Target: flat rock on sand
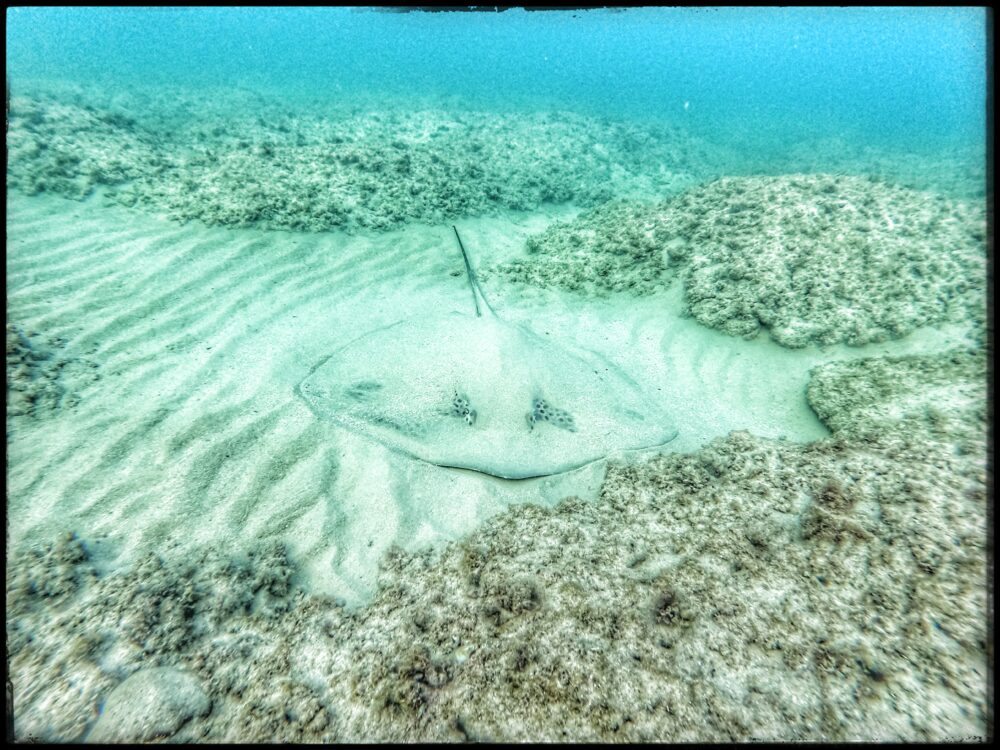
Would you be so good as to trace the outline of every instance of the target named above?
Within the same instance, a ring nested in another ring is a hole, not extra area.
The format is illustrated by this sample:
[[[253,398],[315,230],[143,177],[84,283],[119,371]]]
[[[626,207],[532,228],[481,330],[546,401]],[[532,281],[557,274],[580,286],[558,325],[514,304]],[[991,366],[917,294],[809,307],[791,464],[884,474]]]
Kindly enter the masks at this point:
[[[144,741],[173,734],[184,722],[196,715],[203,715],[210,710],[210,702],[194,676],[171,668],[152,668],[138,671],[115,688],[108,698],[102,714],[87,737],[89,743]]]

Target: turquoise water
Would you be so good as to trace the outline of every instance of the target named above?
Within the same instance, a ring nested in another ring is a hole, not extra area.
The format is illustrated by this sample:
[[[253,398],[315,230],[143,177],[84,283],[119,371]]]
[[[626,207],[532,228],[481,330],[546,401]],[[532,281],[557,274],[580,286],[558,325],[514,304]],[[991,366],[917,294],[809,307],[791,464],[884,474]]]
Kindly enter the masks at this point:
[[[301,92],[305,96],[358,92],[456,94],[503,106],[546,104],[615,116],[677,119],[724,134],[745,135],[764,129],[782,137],[859,131],[872,140],[941,138],[984,139],[986,88],[986,10],[979,8],[630,9],[626,11],[462,13],[395,13],[348,9],[91,9],[21,8],[8,10],[7,71],[16,82],[19,77],[65,77],[93,81],[256,86]]]

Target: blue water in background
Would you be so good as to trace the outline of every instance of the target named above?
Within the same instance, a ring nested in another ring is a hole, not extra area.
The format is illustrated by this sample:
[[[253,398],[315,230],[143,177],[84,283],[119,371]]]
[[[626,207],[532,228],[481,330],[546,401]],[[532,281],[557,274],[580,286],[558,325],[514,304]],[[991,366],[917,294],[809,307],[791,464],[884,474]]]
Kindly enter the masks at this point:
[[[28,78],[82,80],[120,86],[141,83],[238,86],[319,96],[349,96],[356,91],[399,97],[414,93],[456,95],[492,108],[568,108],[582,113],[679,122],[716,137],[785,139],[833,135],[859,136],[871,144],[941,141],[965,144],[985,141],[987,10],[980,8],[701,8],[534,12],[518,9],[497,13],[392,13],[350,8],[201,8],[197,9],[21,8],[7,10],[7,76]]]

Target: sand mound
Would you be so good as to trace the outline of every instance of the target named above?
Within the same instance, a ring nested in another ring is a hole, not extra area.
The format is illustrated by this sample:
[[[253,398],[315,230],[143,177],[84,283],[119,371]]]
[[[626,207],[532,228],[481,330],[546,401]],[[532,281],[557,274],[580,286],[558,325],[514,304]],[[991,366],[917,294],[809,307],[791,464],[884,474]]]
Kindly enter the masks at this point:
[[[833,437],[802,447],[735,433],[691,455],[665,455],[645,465],[612,467],[596,504],[569,498],[554,509],[510,507],[467,538],[435,554],[395,551],[386,558],[373,603],[352,614],[290,586],[295,569],[280,545],[261,545],[248,557],[232,558],[226,550],[181,556],[166,549],[124,572],[98,577],[84,549],[72,538],[39,553],[16,552],[8,568],[8,636],[19,736],[69,740],[85,732],[102,697],[139,666],[171,666],[196,676],[212,705],[209,715],[191,718],[170,738],[175,741],[540,740],[545,741],[934,740],[986,732],[986,602],[985,387],[974,398],[947,398],[933,412],[910,395],[922,386],[965,395],[972,381],[986,382],[982,351],[837,364],[819,368],[809,398],[835,431]],[[846,412],[859,430],[838,430]]]
[[[556,224],[529,242],[529,258],[499,266],[496,272],[518,281],[599,294],[625,290],[643,295],[668,285],[674,274],[684,277],[686,308],[699,322],[738,337],[754,338],[765,327],[778,342],[789,347],[842,342],[855,346],[904,336],[919,327],[968,318],[982,326],[985,316],[985,216],[981,207],[869,179],[823,175],[789,175],[777,177],[722,178],[656,205],[616,205],[600,207],[570,222]]]
[[[547,203],[595,204],[621,194],[675,192],[715,170],[712,149],[674,127],[647,128],[565,113],[521,114],[433,109],[403,112],[357,108],[306,110],[262,98],[252,104],[257,116],[246,117],[247,102],[234,92],[232,113],[217,103],[205,112],[190,105],[180,118],[178,104],[166,93],[141,99],[142,120],[132,118],[100,96],[60,91],[14,96],[10,112],[8,186],[32,195],[46,191],[78,199],[99,186],[111,186],[105,196],[119,203],[211,225],[318,231],[340,228],[391,228],[413,221],[437,223],[509,209],[531,209]]]

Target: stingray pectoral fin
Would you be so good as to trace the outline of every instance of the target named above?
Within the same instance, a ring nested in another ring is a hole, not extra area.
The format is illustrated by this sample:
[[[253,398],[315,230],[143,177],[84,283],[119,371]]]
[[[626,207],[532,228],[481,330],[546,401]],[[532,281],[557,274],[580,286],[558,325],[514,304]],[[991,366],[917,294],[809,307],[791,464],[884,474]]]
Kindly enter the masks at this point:
[[[529,329],[491,316],[477,317],[457,313],[414,318],[368,333],[318,361],[295,390],[315,415],[428,463],[471,470],[511,479],[550,475],[571,470],[620,450],[638,449],[664,442],[668,419],[633,379],[592,351],[540,337]]]

